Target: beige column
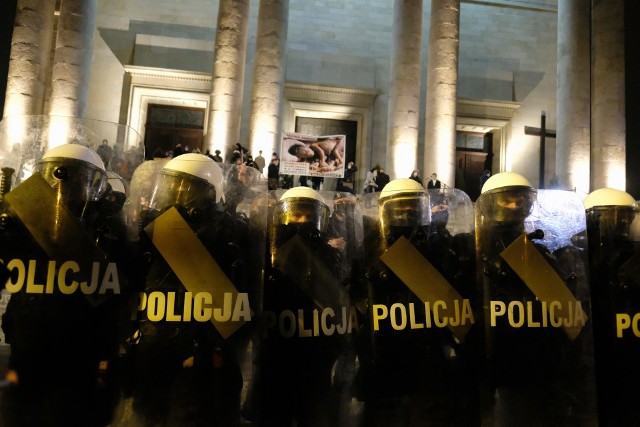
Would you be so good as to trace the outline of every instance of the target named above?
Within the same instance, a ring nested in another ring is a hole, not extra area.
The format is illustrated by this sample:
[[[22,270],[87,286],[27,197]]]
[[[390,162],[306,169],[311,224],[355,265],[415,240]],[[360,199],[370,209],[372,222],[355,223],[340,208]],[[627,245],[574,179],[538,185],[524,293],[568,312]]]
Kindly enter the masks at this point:
[[[593,3],[592,16],[592,42],[591,135],[591,190],[608,187],[624,190],[626,186],[626,173],[625,169],[626,153],[625,98],[624,21],[623,17],[624,0],[601,0]]]
[[[557,81],[556,170],[561,188],[575,190],[582,194],[589,193],[590,159],[590,25],[591,0],[558,1]]]
[[[93,51],[93,38],[95,29],[96,11],[97,0],[62,0],[58,25],[56,45],[52,72],[51,91],[48,113],[55,116],[63,116],[84,117],[86,110]]]
[[[450,187],[455,186],[455,166],[456,114],[459,38],[460,0],[432,0],[429,40],[429,46],[426,94],[426,111],[423,177],[427,177],[433,172],[437,173],[440,181]]]
[[[285,54],[288,24],[288,0],[260,0],[259,15],[257,28],[256,51],[254,57],[249,129],[249,147],[252,153],[261,150],[265,153],[279,151],[280,129],[280,112],[282,108],[285,67]]]
[[[249,0],[220,0],[219,7],[214,56],[210,110],[205,146],[212,154],[217,149],[226,154],[224,158],[229,158],[234,144],[239,142],[241,111],[244,83],[249,11]]]
[[[388,112],[389,140],[386,166],[391,179],[409,177],[412,171],[416,166],[418,139],[421,78],[421,66],[422,0],[396,0],[394,8],[393,37],[391,75]]]
[[[55,0],[18,0],[11,46],[3,116],[6,117],[12,115],[39,115],[43,113],[44,97],[48,67],[53,36]]]

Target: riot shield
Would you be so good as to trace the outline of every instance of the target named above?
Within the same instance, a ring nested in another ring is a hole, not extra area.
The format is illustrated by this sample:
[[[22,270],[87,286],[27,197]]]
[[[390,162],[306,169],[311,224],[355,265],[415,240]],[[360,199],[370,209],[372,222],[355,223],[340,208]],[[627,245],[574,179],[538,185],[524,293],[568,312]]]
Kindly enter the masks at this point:
[[[640,221],[640,212],[634,199],[626,193],[612,189],[600,189],[591,193],[585,200],[587,227],[589,246],[591,287],[593,306],[595,352],[597,377],[599,422],[602,426],[632,425],[640,418],[640,411],[635,398],[640,380],[640,369],[637,362],[640,355],[640,331],[638,324],[640,314],[640,236],[637,232]]]
[[[144,161],[144,146],[142,138],[131,128],[125,125],[103,121],[70,117],[28,115],[6,116],[0,123],[0,166],[16,169],[16,179],[18,183],[29,177],[32,173],[35,162],[42,157],[43,153],[57,146],[65,144],[79,144],[90,148],[97,152],[103,162],[106,170],[113,171],[129,182],[136,167]]]
[[[10,294],[2,320],[2,328],[10,349],[8,364],[8,387],[2,390],[0,416],[2,425],[41,425],[49,423],[65,425],[105,425],[110,422],[120,397],[121,365],[124,355],[123,348],[129,327],[129,283],[131,270],[128,244],[119,206],[106,199],[108,177],[97,152],[79,144],[62,144],[26,161],[25,153],[35,154],[26,144],[13,150],[16,169],[25,171],[24,165],[31,162],[33,169],[28,178],[19,175],[18,184],[3,196],[2,225],[0,229],[0,258],[2,262],[4,291]]]
[[[126,425],[249,425],[258,423],[258,408],[255,391],[256,365],[259,338],[253,318],[261,312],[262,278],[266,230],[266,180],[253,168],[242,169],[232,165],[225,171],[209,157],[199,154],[185,154],[168,161],[157,175],[153,188],[149,188],[143,180],[133,180],[131,192],[148,201],[146,205],[141,204],[139,254],[145,274],[140,283],[137,317],[139,329],[133,351],[135,358],[131,366],[129,404],[120,423]],[[225,180],[225,175],[232,180],[231,184]],[[144,188],[151,191],[142,196]]]
[[[479,407],[477,399],[477,369],[479,338],[477,320],[478,310],[476,297],[473,206],[468,196],[458,189],[427,190],[411,179],[397,179],[389,183],[381,192],[363,196],[368,290],[368,318],[364,329],[367,339],[361,357],[365,384],[365,411],[368,425],[384,426],[391,425],[415,426],[430,425],[466,426],[479,424]]]
[[[594,425],[596,412],[592,329],[590,320],[591,302],[589,293],[584,211],[581,201],[575,193],[555,190],[534,190],[521,175],[505,173],[495,175],[487,181],[476,203],[476,233],[478,280],[482,282],[484,305],[486,360],[483,421],[489,425]],[[491,186],[505,177],[518,181],[515,185]]]
[[[264,314],[263,318],[264,336],[261,361],[262,395],[262,425],[303,425],[310,426],[357,425],[361,416],[361,405],[355,377],[359,366],[356,341],[358,329],[362,320],[358,304],[364,297],[359,279],[362,260],[362,228],[360,210],[354,195],[340,192],[317,191],[307,187],[295,187],[287,191],[277,190],[270,192],[269,252],[270,258],[265,273]]]
[[[143,223],[141,214],[149,210],[149,204],[153,189],[155,185],[156,178],[162,167],[170,160],[167,158],[158,158],[151,160],[145,161],[134,170],[129,186],[129,192],[123,208],[129,238],[133,241],[138,241]]]

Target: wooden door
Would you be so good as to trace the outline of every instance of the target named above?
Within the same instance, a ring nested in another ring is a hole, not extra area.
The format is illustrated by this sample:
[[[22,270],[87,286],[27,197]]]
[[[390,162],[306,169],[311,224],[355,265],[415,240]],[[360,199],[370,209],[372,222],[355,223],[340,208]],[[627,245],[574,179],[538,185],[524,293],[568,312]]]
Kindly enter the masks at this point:
[[[480,194],[480,177],[484,169],[487,156],[487,153],[458,150],[456,153],[456,187],[462,189],[474,202]]]
[[[145,131],[145,157],[148,159],[152,158],[154,151],[159,148],[164,152],[172,151],[179,143],[185,149],[190,152],[198,151],[203,152],[204,109],[180,107],[174,106],[150,104]]]

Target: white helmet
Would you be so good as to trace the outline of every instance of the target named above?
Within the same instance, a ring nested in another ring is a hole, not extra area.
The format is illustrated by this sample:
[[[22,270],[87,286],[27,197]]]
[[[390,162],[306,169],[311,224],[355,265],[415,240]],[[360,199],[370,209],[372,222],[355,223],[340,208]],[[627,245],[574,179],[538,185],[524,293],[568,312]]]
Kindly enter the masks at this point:
[[[314,199],[323,204],[326,205],[326,203],[324,199],[320,193],[313,189],[305,186],[301,186],[297,187],[294,187],[288,190],[281,196],[280,200],[283,200],[299,198],[307,198]]]
[[[223,175],[221,167],[212,159],[205,155],[196,153],[190,153],[181,155],[167,162],[159,173],[156,182],[150,206],[155,209],[160,210],[172,205],[178,205],[188,208],[206,208],[223,200]]]
[[[97,153],[88,147],[78,144],[64,144],[48,150],[36,164],[35,171],[39,172],[59,194],[59,198],[69,205],[76,203],[82,203],[99,200],[106,188],[107,177],[104,164]]]
[[[511,172],[502,172],[492,176],[486,180],[481,190],[481,194],[490,191],[512,187],[521,187],[532,188],[530,182],[523,176],[517,173]]]
[[[585,209],[587,210],[597,207],[628,206],[626,207],[637,207],[637,202],[631,195],[621,190],[610,188],[601,188],[590,193],[584,200]]]
[[[599,239],[616,237],[625,240],[629,239],[636,242],[640,240],[640,213],[636,200],[629,194],[621,190],[610,188],[602,188],[592,192],[585,198],[584,203],[586,212],[587,226],[590,231],[589,239],[593,238],[597,244]]]
[[[381,220],[381,226],[384,228],[391,226],[410,227],[427,225],[431,223],[431,212],[429,195],[421,184],[412,179],[406,178],[399,178],[388,183],[381,192],[379,202],[379,213]]]
[[[416,181],[412,179],[406,178],[400,178],[394,180],[390,182],[385,186],[381,192],[380,197],[381,199],[393,196],[402,193],[424,193],[424,187]]]
[[[274,223],[279,224],[302,223],[312,223],[318,230],[323,231],[327,224],[329,213],[329,208],[321,194],[315,190],[305,186],[299,186],[287,190],[281,197],[274,211]]]
[[[521,175],[513,172],[502,172],[492,176],[484,183],[480,196],[476,202],[479,210],[484,216],[498,222],[513,223],[518,223],[524,220],[530,213],[536,198],[536,191],[527,179]]]

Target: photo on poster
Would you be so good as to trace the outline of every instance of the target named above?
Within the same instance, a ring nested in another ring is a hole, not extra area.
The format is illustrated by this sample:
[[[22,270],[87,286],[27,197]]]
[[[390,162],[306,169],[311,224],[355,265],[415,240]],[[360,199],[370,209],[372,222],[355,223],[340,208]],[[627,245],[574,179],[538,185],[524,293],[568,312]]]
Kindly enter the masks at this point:
[[[303,175],[340,178],[344,178],[346,135],[339,135],[317,136],[284,132],[281,145],[280,173],[288,175]]]

